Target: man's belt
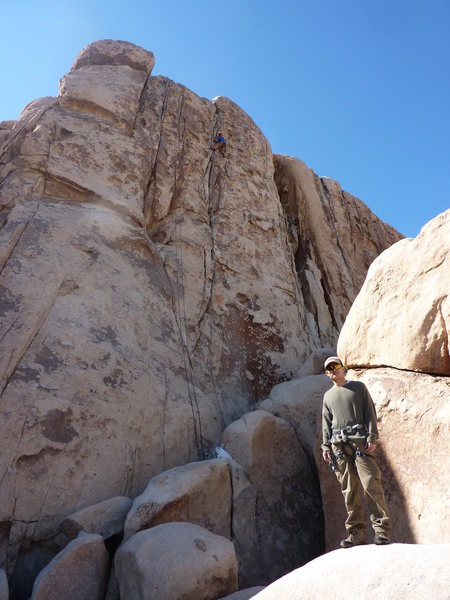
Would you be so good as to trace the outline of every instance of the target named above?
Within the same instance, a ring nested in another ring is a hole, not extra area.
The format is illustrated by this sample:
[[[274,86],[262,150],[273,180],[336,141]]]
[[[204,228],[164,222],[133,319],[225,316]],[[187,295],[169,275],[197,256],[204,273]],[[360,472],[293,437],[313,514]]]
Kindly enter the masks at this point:
[[[336,429],[332,429],[332,435],[333,439],[336,436],[340,441],[345,442],[347,441],[347,436],[358,431],[358,430],[362,430],[366,431],[366,426],[362,424],[358,424],[354,425],[350,425],[343,428]]]

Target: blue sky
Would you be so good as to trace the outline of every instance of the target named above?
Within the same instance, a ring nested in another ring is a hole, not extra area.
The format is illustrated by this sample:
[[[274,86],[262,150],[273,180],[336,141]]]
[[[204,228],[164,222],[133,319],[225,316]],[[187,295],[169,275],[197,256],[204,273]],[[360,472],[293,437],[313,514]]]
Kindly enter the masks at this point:
[[[127,40],[154,52],[156,61],[153,73],[167,76],[203,97],[228,96],[254,119],[268,139],[274,152],[299,157],[319,175],[335,178],[345,190],[360,198],[380,217],[407,236],[416,236],[425,223],[450,207],[450,0],[127,0],[14,0],[2,6],[2,34],[0,40],[0,120],[15,119],[25,105],[37,97],[57,95],[59,79],[67,72],[80,50],[94,40],[108,38]]]

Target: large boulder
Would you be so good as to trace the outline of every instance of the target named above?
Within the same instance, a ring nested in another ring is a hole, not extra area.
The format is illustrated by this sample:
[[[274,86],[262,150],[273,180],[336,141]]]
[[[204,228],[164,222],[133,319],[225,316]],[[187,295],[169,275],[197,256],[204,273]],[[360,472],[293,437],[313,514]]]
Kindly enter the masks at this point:
[[[77,57],[72,66],[71,71],[87,66],[97,65],[122,66],[126,66],[138,71],[143,71],[146,75],[150,74],[154,66],[155,61],[153,53],[146,50],[129,42],[106,39],[104,40],[99,40],[86,46]]]
[[[81,532],[76,539],[69,543],[41,572],[35,581],[31,600],[61,600],[61,598],[68,600],[102,600],[105,592],[109,562],[109,556],[104,545],[102,537],[96,534],[89,534]]]
[[[255,577],[254,584],[264,584],[319,554],[322,549],[323,522],[318,484],[304,452],[291,425],[285,421],[275,417],[267,411],[258,410],[247,414],[227,427],[222,436],[222,442],[226,450],[244,468],[249,480],[256,487],[256,534],[258,542],[258,554],[254,557],[255,571],[260,571]]]
[[[162,524],[134,535],[118,550],[115,560],[115,567],[120,589],[120,597],[125,599],[144,600],[212,600],[231,593],[237,590],[238,572],[237,562],[232,542],[197,525],[179,522]]]
[[[366,367],[387,366],[400,369],[440,375],[450,375],[450,209],[429,222],[415,239],[405,239],[398,242],[379,256],[370,267],[365,283],[353,305],[340,335],[338,345],[338,354],[348,367]]]
[[[231,529],[231,482],[229,465],[226,460],[218,458],[199,462],[192,463],[166,471],[151,479],[143,493],[135,499],[125,521],[124,539],[127,539],[139,531],[165,522],[186,521],[200,525],[222,536],[230,537]]]
[[[272,389],[268,398],[259,404],[259,408],[270,412],[276,416],[288,421],[293,427],[300,443],[308,458],[314,463],[314,455],[317,442],[317,426],[321,424],[323,394],[332,386],[329,377],[323,375],[310,375],[293,379],[279,384]]]
[[[253,600],[322,600],[333,594],[343,598],[356,596],[362,600],[370,600],[374,598],[420,600],[427,597],[436,600],[447,600],[450,587],[450,573],[448,567],[450,563],[450,544],[430,545],[414,545],[395,544],[383,547],[363,546],[328,553],[273,583],[255,596]]]

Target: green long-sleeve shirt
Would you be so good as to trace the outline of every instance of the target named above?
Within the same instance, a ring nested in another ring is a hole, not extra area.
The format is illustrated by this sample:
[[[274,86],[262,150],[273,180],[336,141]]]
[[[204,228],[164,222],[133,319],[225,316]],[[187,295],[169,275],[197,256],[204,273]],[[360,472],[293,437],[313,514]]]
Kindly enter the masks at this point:
[[[322,417],[322,421],[323,447],[329,447],[333,429],[342,429],[348,426],[360,424],[365,425],[367,432],[366,437],[368,443],[375,443],[378,437],[377,420],[376,412],[373,401],[364,383],[357,381],[348,381],[343,387],[334,386],[324,394]],[[350,437],[362,437],[362,432],[356,432]]]

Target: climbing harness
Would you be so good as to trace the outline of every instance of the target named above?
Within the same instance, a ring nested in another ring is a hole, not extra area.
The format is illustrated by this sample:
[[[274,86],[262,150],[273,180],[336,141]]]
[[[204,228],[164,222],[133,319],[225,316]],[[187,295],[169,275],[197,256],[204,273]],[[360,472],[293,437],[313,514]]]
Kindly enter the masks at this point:
[[[366,426],[362,424],[355,424],[357,425],[347,426],[344,428],[332,429],[332,437],[330,441],[332,442],[336,440],[340,442],[347,442],[348,436],[356,433],[359,431],[366,431]]]
[[[355,425],[347,426],[343,428],[332,429],[332,436],[329,441],[330,445],[330,459],[331,457],[330,467],[333,472],[336,472],[339,468],[337,461],[339,459],[346,460],[351,457],[354,461],[356,457],[366,456],[367,454],[358,448],[354,441],[348,437],[359,432],[367,433],[367,429],[365,425],[361,424],[357,424]],[[331,444],[337,445],[338,444],[343,444],[352,450],[352,457],[342,449],[333,450]]]

